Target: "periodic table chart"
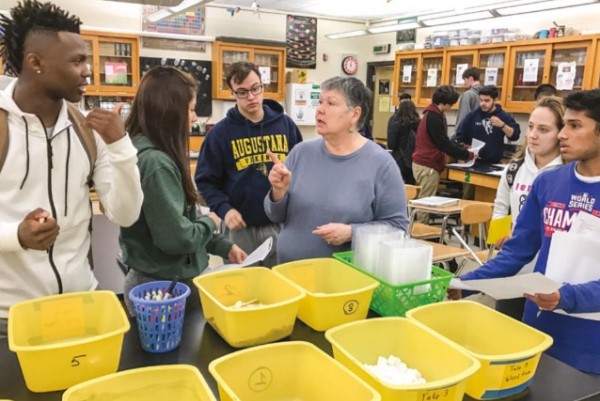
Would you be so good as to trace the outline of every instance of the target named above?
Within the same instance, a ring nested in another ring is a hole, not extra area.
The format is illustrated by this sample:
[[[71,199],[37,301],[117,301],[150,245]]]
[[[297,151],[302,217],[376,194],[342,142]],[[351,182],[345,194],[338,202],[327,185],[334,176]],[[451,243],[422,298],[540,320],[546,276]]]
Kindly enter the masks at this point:
[[[205,11],[204,7],[200,7],[192,8],[182,12],[155,22],[148,21],[147,17],[160,9],[160,6],[146,5],[143,8],[143,30],[150,32],[171,33],[176,34],[199,35],[204,35],[205,27]]]

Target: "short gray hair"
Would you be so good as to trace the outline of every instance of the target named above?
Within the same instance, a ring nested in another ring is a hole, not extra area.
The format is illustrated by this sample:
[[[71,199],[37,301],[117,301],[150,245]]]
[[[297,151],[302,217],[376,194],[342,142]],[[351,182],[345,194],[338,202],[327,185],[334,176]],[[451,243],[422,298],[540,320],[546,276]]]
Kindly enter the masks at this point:
[[[335,90],[339,92],[343,95],[346,104],[349,108],[360,107],[361,113],[357,124],[357,128],[360,129],[364,126],[372,103],[372,91],[363,84],[363,82],[356,78],[350,77],[345,78],[337,76],[328,79],[321,84],[321,91]]]

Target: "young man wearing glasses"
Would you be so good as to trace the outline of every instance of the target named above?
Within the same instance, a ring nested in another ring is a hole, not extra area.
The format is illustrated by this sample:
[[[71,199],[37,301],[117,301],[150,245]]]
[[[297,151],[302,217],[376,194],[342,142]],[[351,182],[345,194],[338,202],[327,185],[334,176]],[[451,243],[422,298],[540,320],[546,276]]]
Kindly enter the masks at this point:
[[[268,218],[264,210],[263,201],[271,187],[267,177],[273,164],[266,152],[270,149],[282,162],[296,144],[302,141],[301,133],[293,121],[283,112],[283,108],[278,102],[268,99],[263,99],[264,86],[257,66],[249,62],[236,62],[230,67],[226,80],[236,100],[236,106],[230,109],[225,118],[215,125],[206,136],[198,161],[195,178],[198,189],[212,211],[225,221],[231,239],[247,253],[251,252],[270,236],[275,241],[280,229],[279,224],[273,224]],[[274,241],[271,253],[262,265],[270,267],[276,264],[276,244]]]

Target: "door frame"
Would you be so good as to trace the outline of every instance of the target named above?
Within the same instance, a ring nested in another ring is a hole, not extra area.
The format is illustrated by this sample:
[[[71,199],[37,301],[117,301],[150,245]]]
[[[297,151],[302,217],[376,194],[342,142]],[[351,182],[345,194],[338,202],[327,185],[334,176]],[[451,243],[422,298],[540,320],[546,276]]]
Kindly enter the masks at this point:
[[[366,122],[372,131],[373,127],[373,113],[375,105],[375,99],[374,95],[375,91],[375,84],[376,68],[379,67],[389,66],[394,67],[394,60],[387,60],[389,61],[367,62],[366,85],[373,93],[372,102],[369,113]],[[391,94],[392,96],[396,96],[398,94]]]

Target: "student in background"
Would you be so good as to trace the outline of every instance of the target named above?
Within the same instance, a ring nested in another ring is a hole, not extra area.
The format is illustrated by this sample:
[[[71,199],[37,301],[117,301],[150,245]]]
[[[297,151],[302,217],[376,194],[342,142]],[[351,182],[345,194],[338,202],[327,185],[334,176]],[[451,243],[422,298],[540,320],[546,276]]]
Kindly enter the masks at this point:
[[[94,290],[98,285],[88,261],[91,240],[90,225],[92,217],[89,194],[89,179],[104,206],[105,215],[115,224],[128,227],[138,219],[143,198],[136,161],[136,152],[117,113],[97,109],[90,112],[84,120],[87,127],[76,128],[68,113],[69,104],[81,101],[90,72],[86,62],[88,50],[80,34],[81,20],[53,4],[24,0],[11,9],[10,16],[1,15],[0,25],[3,35],[0,40],[1,55],[10,73],[18,77],[0,94],[0,107],[7,116],[8,142],[0,180],[0,336],[6,333],[8,310],[12,304],[34,298],[70,292]],[[83,119],[78,110],[71,110],[71,115]],[[80,135],[90,139],[87,147]],[[91,149],[95,149],[95,160],[91,160]]]
[[[540,99],[529,118],[526,140],[501,176],[494,204],[493,219],[511,215],[513,228],[515,226],[517,218],[528,196],[535,177],[543,171],[559,166],[563,163],[560,151],[559,133],[564,126],[563,121],[564,109],[560,98],[550,96]],[[509,312],[514,317],[520,319],[523,313],[524,299],[520,298],[513,300],[497,301],[496,309]],[[533,271],[535,259],[522,268],[520,273],[529,273]],[[496,244],[499,249],[507,238]]]
[[[541,84],[536,88],[534,96],[534,100],[538,101],[545,97],[550,96],[557,96],[559,95],[557,90],[556,87],[551,84]]]
[[[479,107],[479,91],[482,86],[480,83],[479,79],[481,72],[477,67],[470,67],[465,70],[462,75],[464,85],[468,88],[460,98],[459,105],[456,116],[455,126],[457,130],[467,114]]]
[[[478,139],[486,144],[480,151],[477,158],[484,163],[499,163],[502,157],[505,137],[512,141],[518,140],[520,135],[520,126],[509,113],[505,112],[500,105],[495,103],[498,96],[498,89],[492,85],[482,87],[479,91],[479,107],[468,114],[457,129],[456,140],[460,143],[471,145],[473,139]]]
[[[399,102],[401,103],[405,101],[412,101],[412,97],[411,94],[405,92],[399,95]]]
[[[512,236],[504,245],[503,250],[495,257],[479,268],[462,276],[463,280],[505,277],[514,275],[539,252],[534,271],[542,274],[546,273],[549,251],[554,233],[558,231],[568,231],[575,217],[581,212],[600,216],[600,89],[573,92],[565,98],[564,126],[558,136],[560,143],[560,152],[565,162],[574,162],[542,172],[536,177],[526,202],[518,217]],[[526,302],[523,321],[553,337],[554,343],[546,353],[580,370],[598,375],[600,371],[600,320],[580,317],[577,313],[600,313],[600,279],[593,279],[579,284],[564,283],[557,291],[547,294],[525,294]],[[449,297],[456,299],[462,295],[459,290],[449,290]],[[565,271],[571,272],[574,266],[564,265]],[[567,313],[555,313],[556,309]]]
[[[269,150],[276,154],[279,159],[283,161],[294,146],[303,140],[297,125],[283,112],[283,107],[276,101],[262,98],[264,89],[257,66],[248,62],[236,62],[230,67],[226,79],[236,101],[236,106],[228,111],[227,116],[213,127],[206,136],[198,160],[195,178],[198,189],[212,211],[225,221],[231,240],[248,253],[252,252],[268,238],[273,238],[273,250],[262,264],[271,268],[276,262],[275,248],[280,225],[269,220],[263,208],[263,200],[270,188],[268,175],[273,164],[265,153]]]
[[[355,228],[363,224],[384,223],[406,231],[408,223],[406,199],[403,182],[399,170],[391,157],[377,144],[361,136],[357,131],[365,122],[372,100],[372,93],[359,79],[335,77],[327,80],[321,84],[320,104],[316,112],[317,131],[320,137],[300,144],[293,150],[283,164],[273,153],[269,154],[275,165],[268,176],[272,188],[263,200],[267,215],[274,221],[283,225],[277,244],[278,263],[310,258],[329,257],[335,252],[349,250]]]
[[[126,126],[138,151],[138,163],[140,170],[144,199],[141,217],[130,227],[121,229],[120,242],[124,261],[129,267],[124,286],[125,301],[130,314],[135,315],[134,307],[127,295],[131,289],[140,284],[155,280],[172,280],[177,276],[194,290],[191,280],[208,267],[208,252],[241,264],[247,254],[221,234],[215,233],[221,222],[214,212],[198,218],[196,209],[199,197],[192,180],[188,160],[188,137],[192,125],[196,120],[196,83],[190,75],[170,66],[158,66],[145,73],[133,102],[131,112],[126,122]]]
[[[476,155],[463,147],[450,140],[447,133],[447,123],[445,113],[457,102],[459,95],[453,86],[443,85],[436,89],[432,97],[432,103],[425,109],[417,130],[415,149],[412,156],[413,161],[412,168],[416,182],[421,188],[419,194],[420,198],[436,195],[441,173],[446,167],[446,154],[458,160],[472,160]],[[428,213],[417,213],[417,220],[426,224],[428,218]]]
[[[420,122],[420,118],[415,106],[411,100],[401,101],[397,109],[388,122],[387,131],[387,148],[392,151],[392,155],[396,161],[400,169],[403,179],[406,184],[416,184],[412,169],[412,155],[415,146],[416,132]]]

